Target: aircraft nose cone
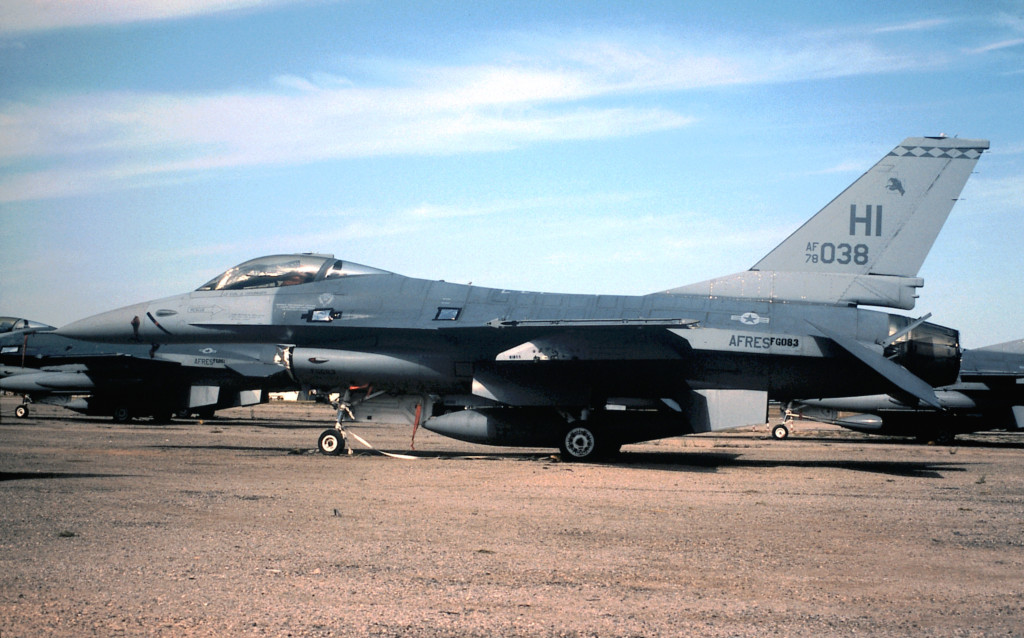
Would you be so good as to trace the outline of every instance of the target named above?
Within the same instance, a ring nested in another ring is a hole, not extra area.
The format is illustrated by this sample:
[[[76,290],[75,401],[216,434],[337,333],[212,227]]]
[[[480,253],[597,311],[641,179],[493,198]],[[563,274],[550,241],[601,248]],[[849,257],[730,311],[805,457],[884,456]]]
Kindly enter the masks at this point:
[[[147,320],[147,304],[138,304],[95,315],[66,325],[58,329],[55,333],[61,336],[92,341],[123,343],[129,343],[143,340],[140,330],[144,327],[143,323]]]

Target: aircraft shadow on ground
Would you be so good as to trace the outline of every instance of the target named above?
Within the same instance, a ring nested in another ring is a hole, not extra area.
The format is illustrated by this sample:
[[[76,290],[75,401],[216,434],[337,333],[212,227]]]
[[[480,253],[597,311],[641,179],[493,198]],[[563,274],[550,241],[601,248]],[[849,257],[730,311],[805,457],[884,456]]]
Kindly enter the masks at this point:
[[[41,472],[4,472],[0,471],[0,482],[22,480],[55,479],[98,478],[106,478],[123,477],[128,475],[116,474],[94,473]]]
[[[623,452],[613,463],[617,465],[664,470],[693,471],[716,471],[727,468],[808,468],[839,469],[912,478],[943,478],[942,472],[965,472],[963,464],[928,461],[871,461],[827,459],[817,460],[746,459],[737,454],[658,452]]]
[[[855,438],[800,436],[793,439],[796,441],[843,445],[855,444],[862,445],[904,445],[912,447],[929,448],[944,448],[953,449],[958,447],[971,448],[987,448],[1024,449],[1024,438],[1017,433],[992,431],[984,433],[974,433],[962,435],[953,442],[946,444],[939,444],[919,443],[915,439],[908,437],[865,435]],[[989,436],[1013,437],[1020,440],[978,440]],[[769,441],[768,442],[786,445],[789,441]],[[963,436],[976,437],[968,439],[962,438]]]
[[[167,451],[174,450],[206,450],[232,452],[249,452],[258,454],[271,455],[285,454],[300,455],[314,452],[316,450],[309,448],[287,447],[276,447],[255,445],[249,446],[218,444],[213,445],[158,445],[150,446],[151,449],[163,450]]]
[[[962,464],[927,461],[918,462],[907,461],[794,460],[743,459],[740,454],[715,452],[623,452],[612,459],[594,463],[568,463],[561,461],[557,454],[510,452],[476,453],[431,451],[422,453],[411,452],[421,457],[455,461],[504,460],[516,460],[553,463],[569,467],[580,467],[591,465],[629,469],[706,473],[728,468],[808,468],[839,469],[912,478],[943,478],[942,472],[966,472]],[[355,454],[370,455],[375,453],[367,450],[357,450]],[[393,453],[410,454],[408,450],[384,450]]]
[[[73,415],[75,416],[50,416],[40,417],[30,416],[26,422],[21,419],[4,419],[3,423],[10,424],[29,422],[33,419],[42,419],[64,423],[96,425],[114,427],[165,429],[180,429],[194,426],[231,428],[238,427],[259,427],[271,429],[299,430],[320,428],[324,429],[334,423],[330,417],[321,422],[297,422],[292,420],[242,419],[228,419],[214,418],[205,420],[176,418],[166,422],[157,422],[147,418],[141,418],[122,423],[116,423],[107,417]]]
[[[232,428],[239,427],[254,427],[287,430],[308,430],[329,428],[334,422],[329,411],[328,416],[321,421],[299,421],[288,419],[223,418],[219,417],[204,420],[176,418],[171,421],[158,423],[147,419],[140,419],[118,424],[105,417],[75,415],[61,416],[46,416],[45,420],[86,424],[161,429],[179,429],[196,426]],[[768,445],[786,445],[792,442],[816,442],[839,445],[898,445],[919,446],[924,445],[909,437],[866,435],[850,433],[845,436],[816,436],[812,434],[798,434],[785,441],[777,441],[762,433],[746,435],[730,435],[724,438],[730,441],[740,441]],[[962,435],[951,444],[942,444],[945,447],[1024,449],[1024,436],[1020,433],[993,430]],[[382,422],[352,424],[358,430],[395,427]],[[984,440],[988,437],[1013,437],[1015,440]],[[21,419],[4,419],[4,423],[19,423]]]
[[[798,460],[744,459],[740,454],[715,452],[623,452],[612,459],[595,463],[578,464],[561,461],[557,454],[517,451],[472,452],[412,451],[405,449],[384,449],[378,450],[354,449],[353,457],[377,457],[390,462],[403,462],[403,459],[389,459],[380,453],[407,455],[423,459],[451,461],[499,461],[506,460],[557,464],[570,468],[596,465],[636,470],[651,470],[702,473],[716,472],[722,469],[808,468],[838,469],[911,478],[944,478],[943,473],[966,471],[962,463],[922,461]],[[166,450],[199,449],[229,452],[247,452],[261,454],[320,455],[314,448],[218,445],[160,445],[153,448]],[[337,462],[344,462],[348,455],[340,455]]]
[[[352,456],[386,458],[385,454],[413,456],[419,459],[450,460],[475,460],[479,461],[496,460],[550,461],[557,462],[557,453],[524,452],[519,450],[488,452],[484,453],[459,451],[421,451],[398,448],[379,448],[371,450],[364,448],[354,448]],[[255,453],[320,456],[330,458],[312,447],[275,447],[254,445],[250,446],[216,444],[214,445],[153,445],[151,449],[168,450],[200,450],[251,452]],[[350,455],[344,453],[336,457],[340,462]]]

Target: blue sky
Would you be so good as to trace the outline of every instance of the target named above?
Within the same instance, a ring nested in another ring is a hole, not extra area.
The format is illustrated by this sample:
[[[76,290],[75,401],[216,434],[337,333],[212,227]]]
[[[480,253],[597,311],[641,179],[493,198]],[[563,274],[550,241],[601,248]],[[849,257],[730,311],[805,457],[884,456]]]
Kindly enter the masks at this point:
[[[968,348],[1024,337],[1020,313],[1024,273],[1024,2],[690,3],[674,2],[364,2],[220,0],[7,0],[0,9],[0,315],[23,316],[57,325],[119,306],[194,289],[227,267],[261,254],[317,251],[412,276],[498,287],[564,292],[644,294],[747,269],[905,137],[941,134],[992,140],[992,150],[983,157],[920,274],[927,280],[914,315],[933,312],[933,321],[959,328]]]

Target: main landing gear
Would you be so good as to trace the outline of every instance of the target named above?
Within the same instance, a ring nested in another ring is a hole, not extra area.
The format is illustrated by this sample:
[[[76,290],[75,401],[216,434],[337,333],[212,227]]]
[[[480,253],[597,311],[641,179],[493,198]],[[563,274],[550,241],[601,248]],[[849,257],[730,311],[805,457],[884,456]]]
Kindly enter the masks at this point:
[[[609,434],[585,421],[576,421],[569,426],[560,440],[559,448],[563,460],[573,462],[591,462],[607,458],[614,455],[620,450],[621,444],[616,443]]]
[[[596,459],[599,455],[599,436],[591,427],[584,425],[575,425],[567,430],[560,443],[560,451],[563,459],[569,461],[587,461]]]

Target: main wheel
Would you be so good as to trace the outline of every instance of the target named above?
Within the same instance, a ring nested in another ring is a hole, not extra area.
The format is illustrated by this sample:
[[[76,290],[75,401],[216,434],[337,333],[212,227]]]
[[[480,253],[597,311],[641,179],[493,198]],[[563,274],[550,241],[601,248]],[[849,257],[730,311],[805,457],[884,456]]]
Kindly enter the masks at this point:
[[[29,407],[25,404],[19,404],[15,409],[15,416],[19,418],[26,418],[29,414]]]
[[[346,450],[345,441],[340,430],[333,427],[322,432],[318,440],[318,447],[321,453],[328,455],[340,455]]]
[[[130,409],[126,406],[122,405],[117,405],[112,412],[112,418],[115,423],[128,423],[132,418],[132,414]]]
[[[777,440],[782,440],[788,438],[789,434],[789,430],[786,425],[781,423],[774,426],[771,430],[771,437]]]
[[[593,428],[585,425],[577,425],[568,429],[562,438],[560,448],[562,459],[568,461],[592,461],[599,457],[602,450],[603,443]]]

